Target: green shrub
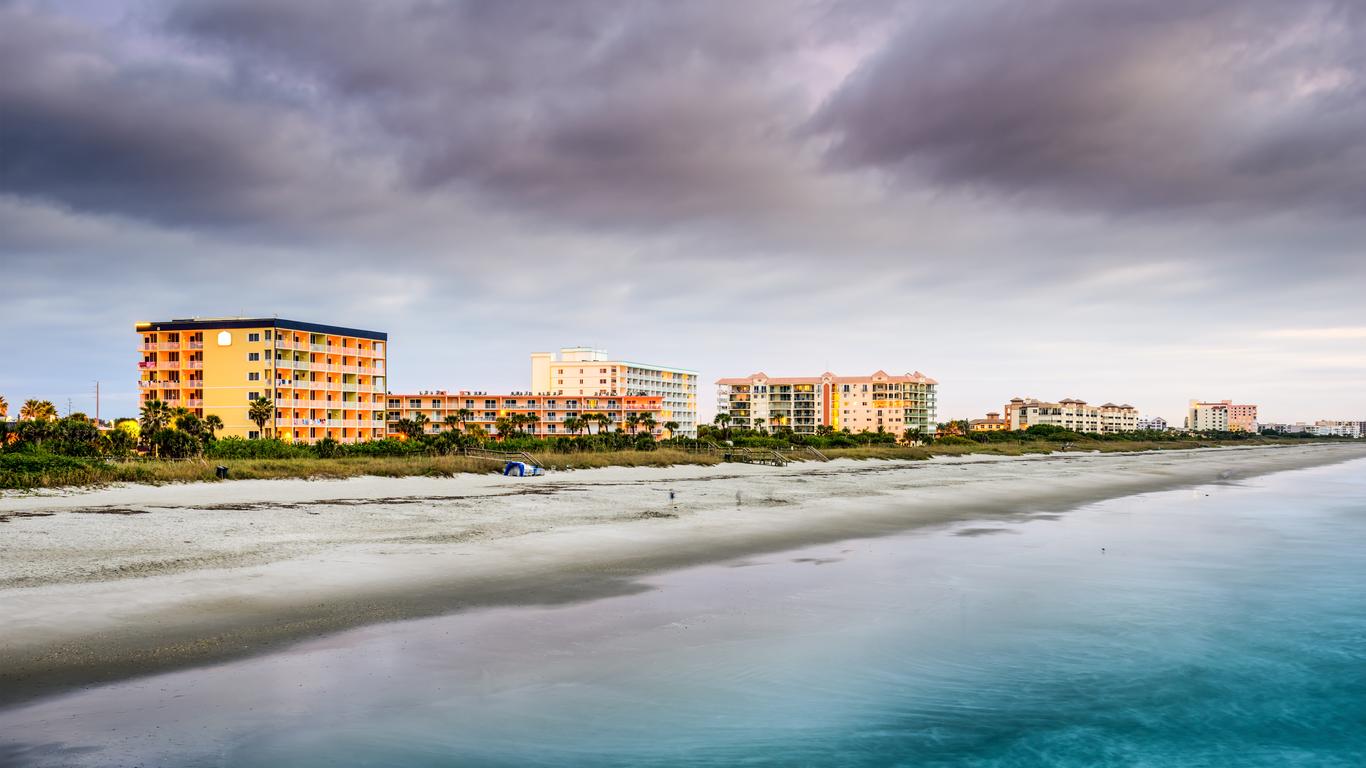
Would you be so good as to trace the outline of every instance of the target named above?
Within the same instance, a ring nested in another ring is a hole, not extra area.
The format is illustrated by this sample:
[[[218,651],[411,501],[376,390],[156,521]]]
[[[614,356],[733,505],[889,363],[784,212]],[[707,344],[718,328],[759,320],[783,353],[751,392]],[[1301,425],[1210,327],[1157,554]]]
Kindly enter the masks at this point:
[[[211,442],[205,450],[205,458],[222,459],[270,459],[311,458],[315,455],[308,445],[287,443],[277,439],[249,439],[238,437],[226,437]]]

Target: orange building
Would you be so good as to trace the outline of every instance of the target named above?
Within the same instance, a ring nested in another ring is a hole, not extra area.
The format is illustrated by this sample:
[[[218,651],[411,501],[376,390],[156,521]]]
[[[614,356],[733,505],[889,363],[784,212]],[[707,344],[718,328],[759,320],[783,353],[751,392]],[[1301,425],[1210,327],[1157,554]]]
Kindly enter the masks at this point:
[[[288,441],[312,443],[327,436],[348,444],[383,437],[384,421],[387,338],[386,333],[272,318],[196,318],[139,323],[134,327],[139,336],[139,400],[162,400],[172,407],[185,407],[200,416],[215,414],[224,421],[222,436],[279,438]],[[273,404],[274,412],[262,431],[248,416],[252,401],[263,397]]]
[[[459,428],[479,426],[492,436],[498,434],[496,424],[499,419],[517,415],[534,416],[536,420],[522,430],[538,437],[568,436],[575,433],[565,430],[564,419],[589,414],[606,414],[611,421],[610,431],[632,431],[626,424],[631,414],[657,420],[652,433],[658,440],[667,436],[662,417],[663,398],[659,396],[595,396],[534,395],[524,392],[501,394],[461,391],[451,394],[445,391],[430,391],[413,394],[389,394],[387,400],[389,436],[401,435],[396,425],[400,419],[414,420],[420,414],[428,420],[424,430],[432,435],[450,429],[445,420],[453,416],[460,421]],[[600,432],[601,427],[595,422],[580,434]],[[644,433],[645,427],[636,427],[636,433]]]

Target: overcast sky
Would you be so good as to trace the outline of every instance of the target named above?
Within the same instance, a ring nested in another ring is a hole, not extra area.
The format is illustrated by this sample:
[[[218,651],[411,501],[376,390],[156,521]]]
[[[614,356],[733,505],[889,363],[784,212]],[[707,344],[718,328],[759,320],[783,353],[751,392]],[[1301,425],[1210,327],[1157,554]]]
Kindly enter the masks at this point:
[[[35,396],[93,411],[92,382],[102,381],[105,416],[135,411],[135,321],[202,315],[269,315],[388,331],[391,390],[526,387],[530,352],[590,343],[627,358],[700,369],[703,418],[714,413],[713,379],[722,376],[923,371],[941,381],[940,417],[976,417],[1015,395],[1125,402],[1178,423],[1189,397],[1260,403],[1263,420],[1366,419],[1366,8],[1348,0],[1166,0],[657,2],[350,1],[0,2],[0,392],[13,404]]]

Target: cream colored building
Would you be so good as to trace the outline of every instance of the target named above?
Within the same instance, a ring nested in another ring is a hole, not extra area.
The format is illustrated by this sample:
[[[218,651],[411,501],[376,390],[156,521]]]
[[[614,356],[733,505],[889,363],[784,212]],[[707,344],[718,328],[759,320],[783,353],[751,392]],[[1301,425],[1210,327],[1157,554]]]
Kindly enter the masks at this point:
[[[853,432],[890,432],[899,436],[909,429],[929,433],[934,431],[937,406],[937,382],[919,371],[895,376],[880,370],[868,376],[839,376],[830,372],[810,377],[770,377],[763,373],[717,380],[718,412],[729,416],[733,426],[768,429],[789,428],[798,434],[814,434],[820,425]]]
[[[1086,401],[1070,398],[1066,398],[1057,402],[1046,402],[1031,398],[1016,397],[1006,404],[1004,420],[1008,423],[1010,430],[1024,430],[1036,425],[1050,425],[1078,432],[1109,434],[1136,431],[1138,422],[1138,410],[1131,405],[1108,403],[1097,406],[1089,405]]]
[[[1192,399],[1189,403],[1186,424],[1188,429],[1194,431],[1239,431],[1252,432],[1256,431],[1257,413],[1257,406],[1252,404],[1235,404],[1230,400],[1214,402],[1205,402]]]
[[[697,395],[698,373],[693,370],[621,360],[612,360],[605,350],[583,347],[562,348],[558,353],[532,353],[531,358],[531,393],[535,395],[580,398],[634,396],[659,397],[662,404],[656,417],[660,425],[671,421],[679,423],[677,434],[686,437],[697,437]]]

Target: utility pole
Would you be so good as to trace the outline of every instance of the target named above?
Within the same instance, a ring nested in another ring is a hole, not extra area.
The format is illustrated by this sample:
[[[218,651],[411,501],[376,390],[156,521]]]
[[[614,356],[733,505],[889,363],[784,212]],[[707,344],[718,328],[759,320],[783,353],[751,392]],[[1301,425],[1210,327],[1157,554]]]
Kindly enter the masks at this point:
[[[100,425],[100,382],[96,379],[95,384],[96,426]]]

